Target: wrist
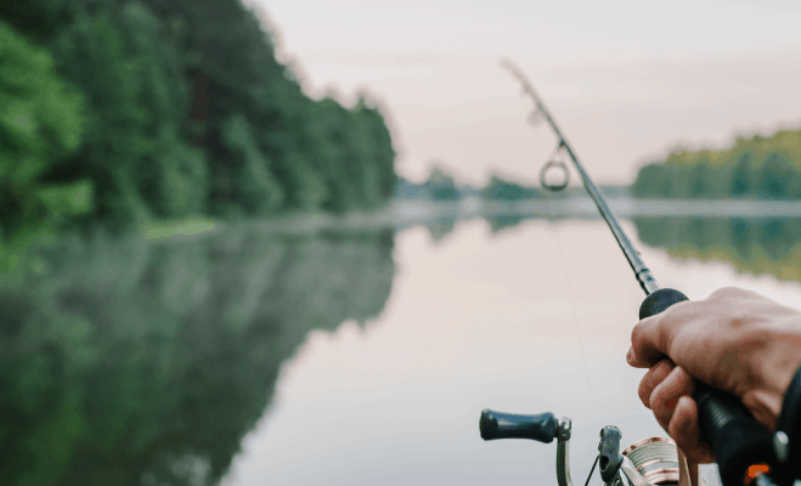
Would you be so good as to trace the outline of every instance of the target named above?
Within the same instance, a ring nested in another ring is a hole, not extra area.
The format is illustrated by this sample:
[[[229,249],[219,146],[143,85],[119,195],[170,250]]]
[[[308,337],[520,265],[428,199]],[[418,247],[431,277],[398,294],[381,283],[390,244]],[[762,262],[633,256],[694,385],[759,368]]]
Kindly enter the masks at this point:
[[[770,410],[771,419],[768,427],[774,431],[788,390],[801,364],[801,328],[796,321],[792,327],[785,327],[762,332],[760,338],[756,340],[755,347],[761,349],[751,356],[744,357],[745,362],[750,361],[755,364],[755,383],[750,384],[750,390],[743,390],[743,397],[750,391],[761,395],[762,406]]]

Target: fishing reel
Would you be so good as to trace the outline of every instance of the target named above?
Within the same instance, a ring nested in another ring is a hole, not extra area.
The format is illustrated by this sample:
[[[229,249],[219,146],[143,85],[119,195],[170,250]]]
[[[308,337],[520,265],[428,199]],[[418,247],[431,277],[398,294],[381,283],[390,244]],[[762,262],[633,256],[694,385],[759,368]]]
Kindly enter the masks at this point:
[[[620,452],[621,431],[615,426],[606,426],[600,431],[599,454],[590,472],[590,478],[597,464],[605,486],[629,486],[688,485],[692,482],[700,486],[705,486],[704,480],[696,475],[691,476],[686,460],[679,453],[674,441],[668,438],[656,437],[648,438],[635,442]],[[559,486],[573,486],[571,478],[569,462],[569,442],[571,437],[572,421],[568,418],[556,418],[551,412],[535,415],[522,415],[502,413],[486,409],[482,411],[479,425],[482,439],[486,440],[507,439],[511,438],[536,440],[545,443],[550,443],[557,438],[556,476]]]

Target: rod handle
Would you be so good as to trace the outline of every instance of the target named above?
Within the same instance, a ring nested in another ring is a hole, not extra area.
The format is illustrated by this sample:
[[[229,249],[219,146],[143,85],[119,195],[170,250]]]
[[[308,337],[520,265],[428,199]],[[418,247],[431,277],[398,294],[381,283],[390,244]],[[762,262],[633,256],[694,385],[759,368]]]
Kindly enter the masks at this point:
[[[690,300],[687,296],[678,290],[667,288],[661,288],[647,296],[643,301],[639,310],[639,317],[641,320],[660,313],[675,304],[680,302]]]
[[[771,434],[766,428],[756,421],[739,399],[732,395],[711,387],[696,379],[693,397],[698,406],[702,441],[708,443],[715,454],[721,477],[724,486],[742,486],[746,471],[751,465],[771,462],[772,456]],[[675,304],[689,299],[682,293],[674,289],[663,288],[649,295],[643,302],[640,308],[640,319],[655,315]]]
[[[550,443],[557,435],[558,421],[552,413],[548,412],[536,415],[522,415],[497,412],[487,409],[483,409],[479,424],[482,439],[487,440],[514,438],[534,440],[545,443]]]

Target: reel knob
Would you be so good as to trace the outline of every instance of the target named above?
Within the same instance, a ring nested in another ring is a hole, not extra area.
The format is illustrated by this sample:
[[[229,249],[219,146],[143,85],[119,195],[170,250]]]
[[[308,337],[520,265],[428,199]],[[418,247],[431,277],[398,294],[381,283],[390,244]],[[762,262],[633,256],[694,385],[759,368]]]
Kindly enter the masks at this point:
[[[545,443],[550,443],[557,437],[558,421],[552,413],[548,412],[536,415],[522,415],[497,412],[485,408],[481,413],[479,425],[482,439],[489,440],[514,438],[534,440]]]

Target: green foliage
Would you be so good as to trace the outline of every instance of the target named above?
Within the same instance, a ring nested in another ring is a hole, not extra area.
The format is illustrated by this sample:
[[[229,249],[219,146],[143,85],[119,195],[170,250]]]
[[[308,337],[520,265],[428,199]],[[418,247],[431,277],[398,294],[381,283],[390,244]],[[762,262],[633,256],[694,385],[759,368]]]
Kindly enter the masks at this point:
[[[688,169],[689,175],[689,180],[687,186],[687,196],[690,198],[702,198],[711,192],[712,186],[711,181],[713,174],[711,169],[707,161],[700,161],[693,167]]]
[[[704,150],[696,152],[674,151],[664,161],[647,165],[641,168],[632,189],[634,196],[642,198],[727,198],[796,199],[801,197],[801,130],[793,131],[781,131],[769,138],[757,136],[748,139],[738,138],[730,149],[718,152]]]
[[[294,209],[342,211],[377,208],[389,200],[396,180],[391,136],[381,113],[363,97],[350,109],[332,99],[312,100],[304,94],[295,74],[276,60],[271,35],[259,12],[237,0],[78,0],[67,2],[28,0],[0,6],[0,14],[21,36],[4,26],[2,50],[13,60],[0,66],[4,86],[25,85],[25,90],[13,93],[3,110],[3,151],[14,150],[16,180],[37,180],[91,197],[91,204],[67,205],[63,217],[122,229],[149,219],[170,219],[201,215],[266,215]],[[38,218],[33,201],[38,191],[26,191],[28,202],[12,201],[2,207],[19,228]],[[42,47],[33,47],[20,36],[39,42]]]
[[[433,200],[446,201],[456,201],[461,199],[462,195],[456,185],[453,177],[438,166],[436,164],[432,169],[428,179],[424,182],[423,186]]]
[[[635,182],[632,187],[632,192],[635,197],[643,198],[647,197],[668,198],[673,194],[673,185],[674,181],[672,175],[673,167],[660,163],[652,163],[641,168],[638,173]]]
[[[795,169],[788,158],[780,153],[774,152],[768,156],[759,171],[759,178],[758,193],[762,198],[779,199],[787,199],[791,197],[789,190],[794,178],[799,177]]]
[[[732,181],[730,193],[731,197],[747,197],[753,192],[753,177],[752,173],[753,161],[753,155],[749,152],[744,152],[737,160],[734,166],[732,176]]]
[[[42,176],[49,170],[60,165],[81,143],[83,123],[81,98],[67,88],[55,72],[52,59],[48,52],[31,44],[7,24],[0,22],[0,216],[2,235],[26,239],[23,233],[34,234],[65,217],[83,214],[91,209],[91,188],[84,182],[73,184],[48,183]]]
[[[122,7],[120,24],[124,27],[130,54],[129,66],[135,71],[134,76],[139,82],[136,98],[141,110],[140,130],[141,136],[141,152],[135,165],[135,175],[139,196],[146,204],[151,213],[160,218],[175,218],[199,213],[204,209],[207,180],[207,171],[205,155],[189,141],[181,138],[180,130],[187,114],[186,109],[190,94],[179,68],[181,58],[176,47],[169,42],[170,37],[161,32],[158,18],[142,3],[129,3]]]
[[[232,208],[238,208],[249,214],[265,214],[275,210],[281,206],[284,196],[283,190],[270,171],[270,165],[259,149],[255,141],[249,123],[242,115],[232,117],[223,124],[221,139],[230,155],[226,163],[214,165],[212,197],[215,206],[215,212],[224,214]]]
[[[308,137],[313,143],[306,144],[311,148],[308,155],[311,167],[316,170],[323,184],[322,191],[310,193],[320,198],[323,208],[338,212],[354,207],[365,208],[377,208],[391,197],[396,178],[394,167],[395,154],[390,136],[382,115],[362,98],[353,109],[348,110],[332,99],[325,98],[311,107],[312,115]]]
[[[487,199],[507,201],[537,198],[542,196],[535,188],[523,186],[507,180],[503,179],[497,175],[493,174],[489,183],[481,192],[482,196]]]

